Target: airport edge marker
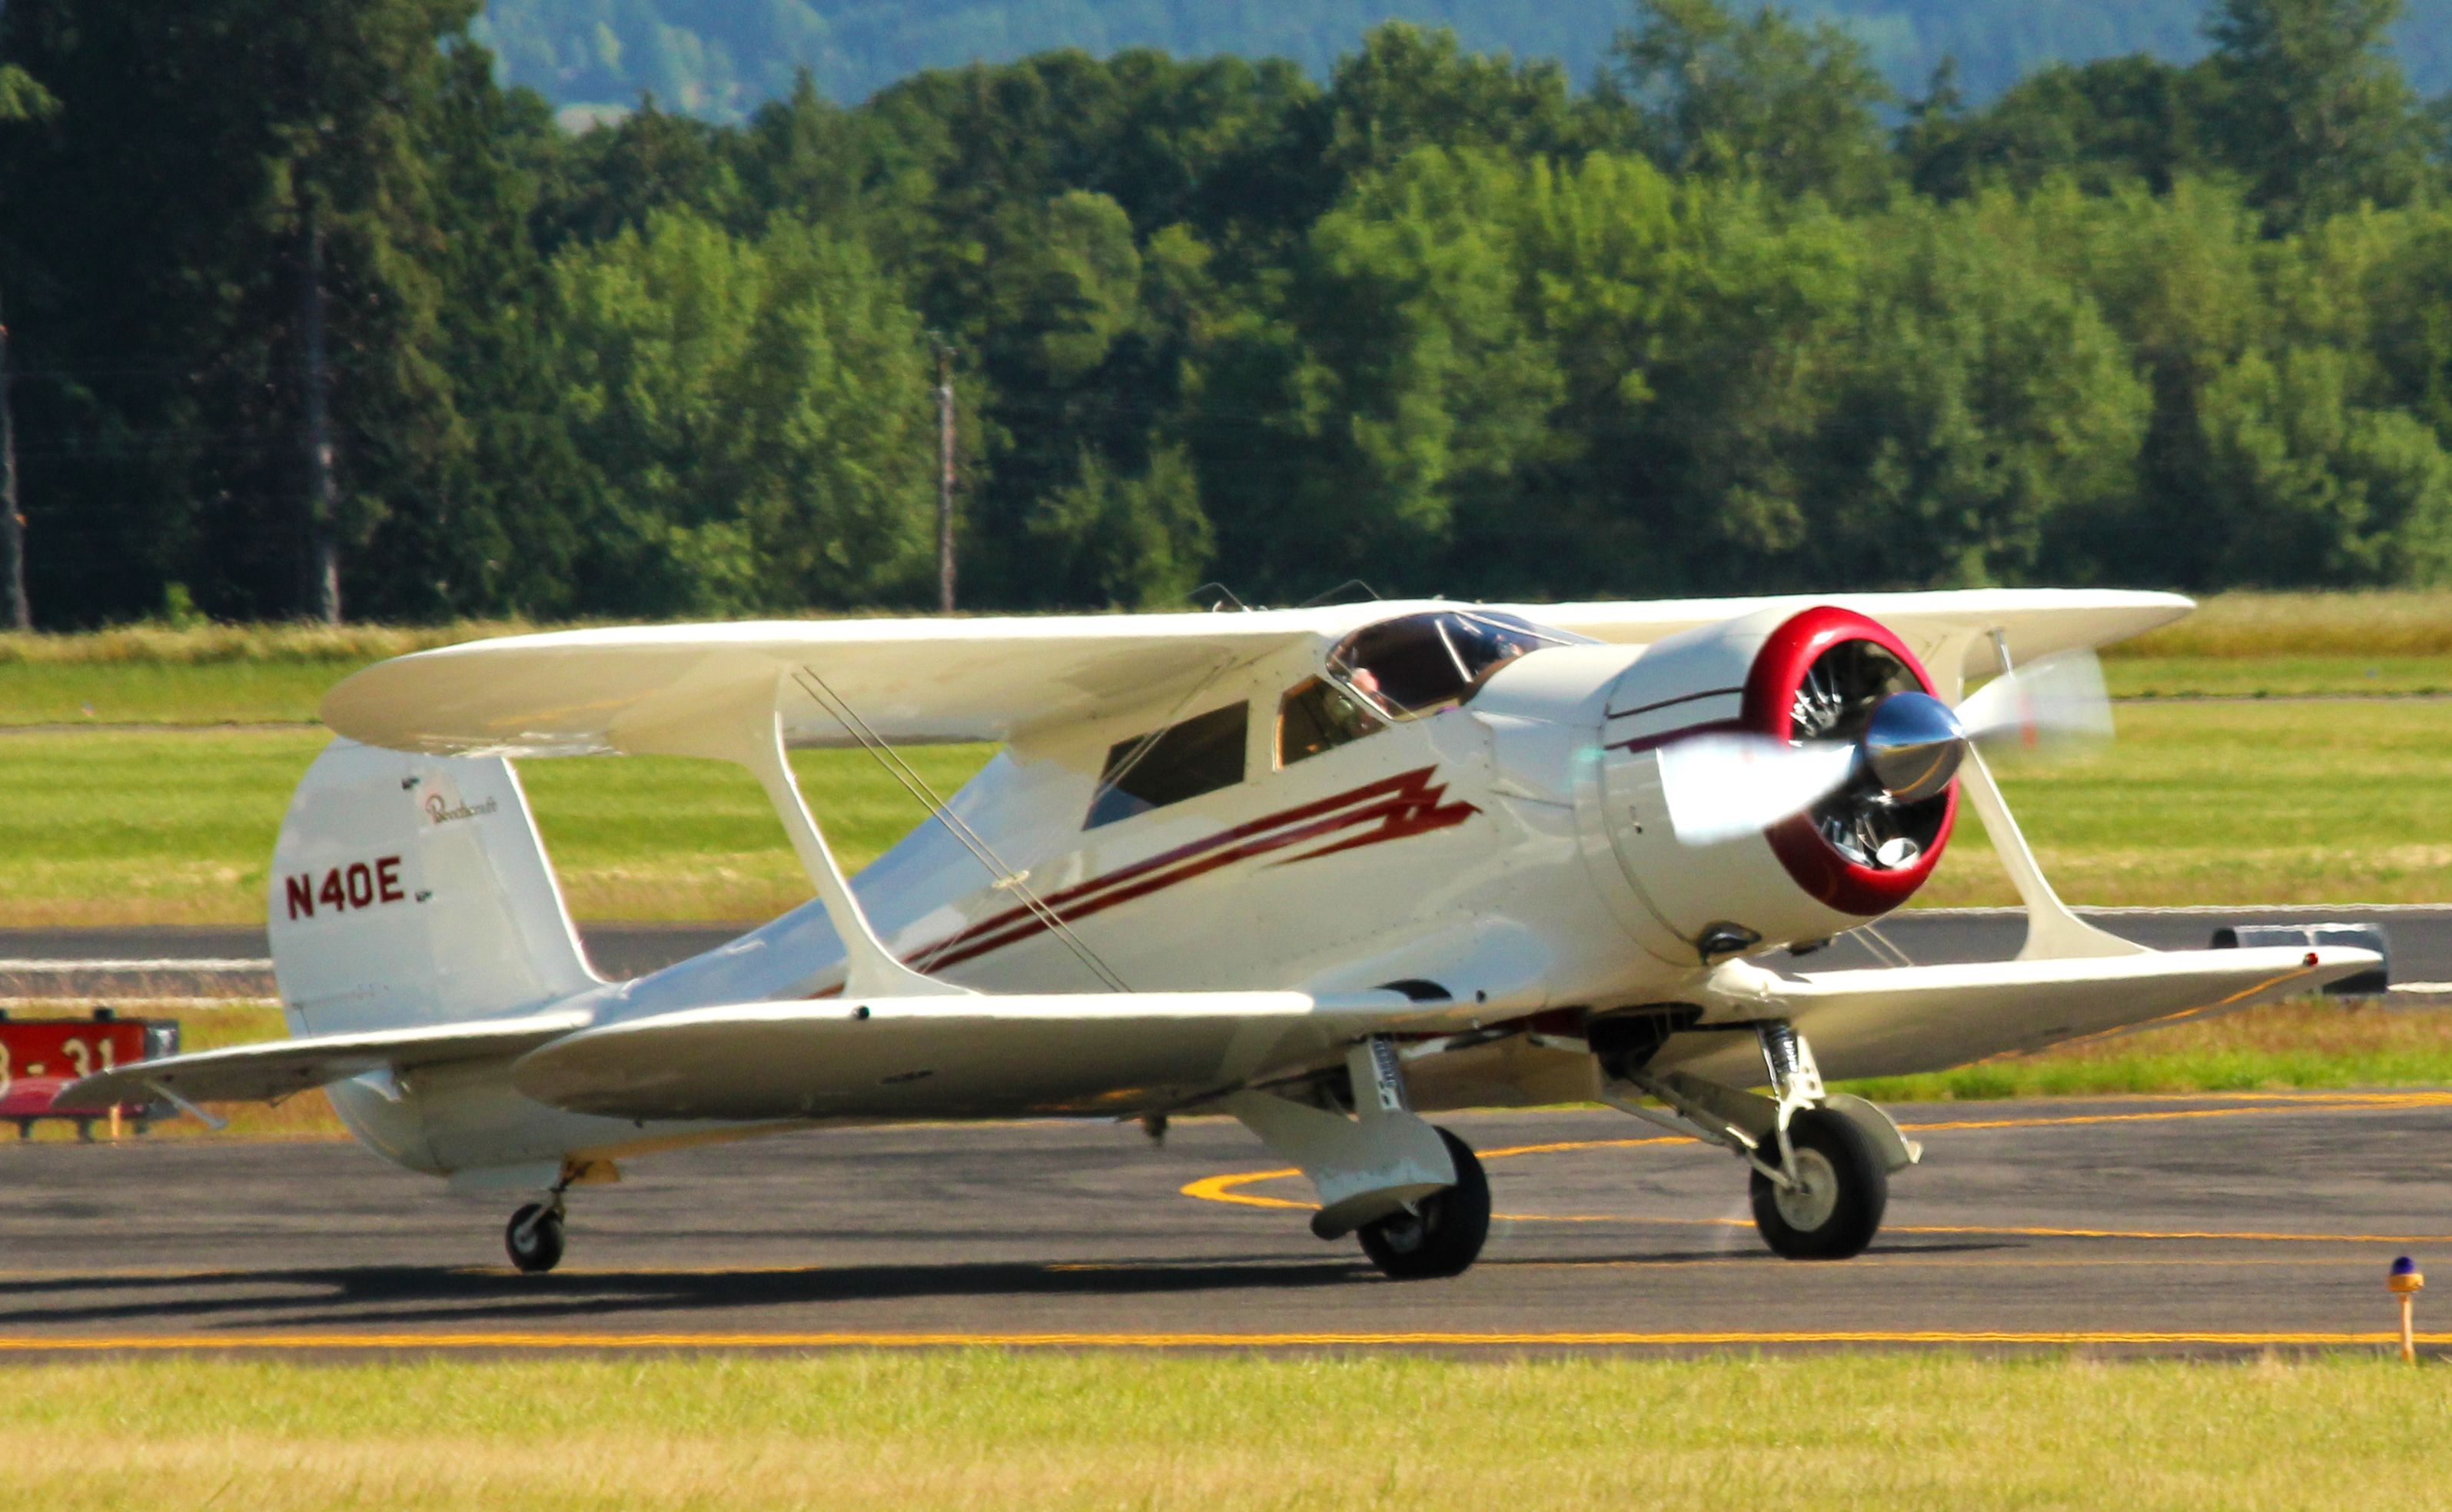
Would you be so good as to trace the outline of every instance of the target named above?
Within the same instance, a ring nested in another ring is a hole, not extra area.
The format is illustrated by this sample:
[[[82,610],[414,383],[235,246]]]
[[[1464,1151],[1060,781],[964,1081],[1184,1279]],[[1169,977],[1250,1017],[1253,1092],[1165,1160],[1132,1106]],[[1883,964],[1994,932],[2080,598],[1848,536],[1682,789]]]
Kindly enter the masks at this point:
[[[2416,1294],[2423,1287],[2424,1280],[2411,1257],[2403,1255],[2395,1259],[2388,1270],[2387,1287],[2399,1300],[2401,1354],[2404,1362],[2414,1365],[2417,1362],[2414,1323],[2414,1303]]]

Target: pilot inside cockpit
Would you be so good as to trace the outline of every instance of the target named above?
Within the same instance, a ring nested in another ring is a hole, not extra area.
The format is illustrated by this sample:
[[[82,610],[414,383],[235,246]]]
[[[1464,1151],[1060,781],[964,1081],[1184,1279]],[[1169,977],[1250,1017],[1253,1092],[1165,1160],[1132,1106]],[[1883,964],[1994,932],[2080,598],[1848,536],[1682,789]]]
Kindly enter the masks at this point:
[[[1456,609],[1406,616],[1363,628],[1343,642],[1330,657],[1330,671],[1389,720],[1414,718],[1463,703],[1500,666],[1543,646],[1569,644],[1570,636],[1539,629],[1515,616],[1471,609]]]

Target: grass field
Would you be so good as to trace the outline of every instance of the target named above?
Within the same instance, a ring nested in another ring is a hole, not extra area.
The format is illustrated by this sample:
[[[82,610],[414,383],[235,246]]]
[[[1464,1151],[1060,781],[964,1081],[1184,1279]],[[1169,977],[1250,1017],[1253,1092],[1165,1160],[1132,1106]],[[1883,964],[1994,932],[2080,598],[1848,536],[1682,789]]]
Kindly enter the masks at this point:
[[[2452,1014],[2310,1000],[2251,1009],[2211,1020],[2116,1036],[1926,1075],[1847,1083],[1844,1088],[1884,1103],[1978,1101],[2044,1096],[2096,1096],[2426,1086],[2452,1084]],[[310,1091],[275,1105],[226,1104],[214,1109],[230,1122],[219,1134],[184,1117],[162,1124],[148,1138],[338,1139],[345,1133],[321,1093]],[[286,1033],[279,1010],[269,1003],[236,1003],[208,1007],[127,1001],[118,1005],[125,1015],[178,1019],[185,1051],[199,1051],[280,1038]],[[27,1016],[82,1013],[88,1005],[79,1003],[11,1005]],[[37,1140],[73,1139],[72,1124],[38,1124]]]
[[[0,791],[9,794],[7,865],[0,867],[0,920],[14,925],[261,921],[273,843],[292,788],[327,738],[318,729],[290,730],[47,732],[0,737]],[[809,889],[756,782],[731,764],[662,758],[533,761],[521,769],[573,911],[583,918],[760,919],[807,900]],[[919,804],[861,751],[800,752],[795,765],[846,865],[860,866],[925,817]],[[941,792],[959,786],[988,756],[983,747],[906,750],[905,757]]]
[[[208,1505],[260,1512],[362,1505],[398,1512],[496,1505],[603,1508],[1387,1508],[1424,1512],[1668,1505],[1989,1509],[2392,1509],[2440,1506],[2452,1401],[2437,1373],[2364,1356],[2195,1365],[2064,1357],[1997,1361],[1956,1356],[1466,1361],[1382,1356],[1171,1357],[967,1353],[431,1361],[382,1365],[181,1360],[49,1366],[13,1372],[0,1448],[10,1465],[8,1504],[53,1512]]]

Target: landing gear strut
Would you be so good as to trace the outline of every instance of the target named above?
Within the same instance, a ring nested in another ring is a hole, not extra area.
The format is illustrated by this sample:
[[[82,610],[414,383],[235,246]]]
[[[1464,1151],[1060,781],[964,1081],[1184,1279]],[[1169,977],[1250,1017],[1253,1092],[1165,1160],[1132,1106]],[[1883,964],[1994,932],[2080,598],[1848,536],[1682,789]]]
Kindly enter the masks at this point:
[[[1449,1130],[1436,1129],[1455,1165],[1457,1180],[1453,1185],[1417,1200],[1410,1211],[1402,1210],[1361,1225],[1355,1233],[1365,1252],[1382,1273],[1394,1280],[1438,1279],[1459,1275],[1474,1262],[1486,1242],[1491,1216],[1491,1194],[1480,1164],[1470,1146]]]
[[[1669,1113],[1605,1090],[1602,1101],[1630,1113],[1721,1145],[1739,1155],[1750,1166],[1750,1203],[1758,1228],[1773,1252],[1791,1260],[1841,1260],[1860,1254],[1872,1243],[1885,1214],[1888,1173],[1913,1163],[1921,1153],[1879,1109],[1856,1097],[1827,1092],[1807,1043],[1786,1022],[1770,1021],[1754,1025],[1772,1094],[1769,1098],[1676,1071],[1655,1076],[1620,1062],[1612,1077],[1668,1105]]]

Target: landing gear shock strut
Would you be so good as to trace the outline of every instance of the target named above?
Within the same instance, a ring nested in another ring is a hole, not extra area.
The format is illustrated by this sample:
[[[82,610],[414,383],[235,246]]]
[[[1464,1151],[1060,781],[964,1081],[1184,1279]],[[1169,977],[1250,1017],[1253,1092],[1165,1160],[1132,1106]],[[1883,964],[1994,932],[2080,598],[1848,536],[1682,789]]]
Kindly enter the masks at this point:
[[[1784,1020],[1753,1024],[1771,1094],[1769,1098],[1679,1071],[1654,1075],[1621,1061],[1612,1079],[1667,1105],[1666,1114],[1620,1092],[1604,1090],[1603,1101],[1619,1109],[1730,1149],[1749,1164],[1751,1205],[1758,1228],[1773,1252],[1796,1260],[1841,1260],[1861,1253],[1877,1234],[1886,1206],[1888,1172],[1912,1162],[1918,1153],[1879,1110],[1860,1099],[1828,1092],[1807,1042]]]

